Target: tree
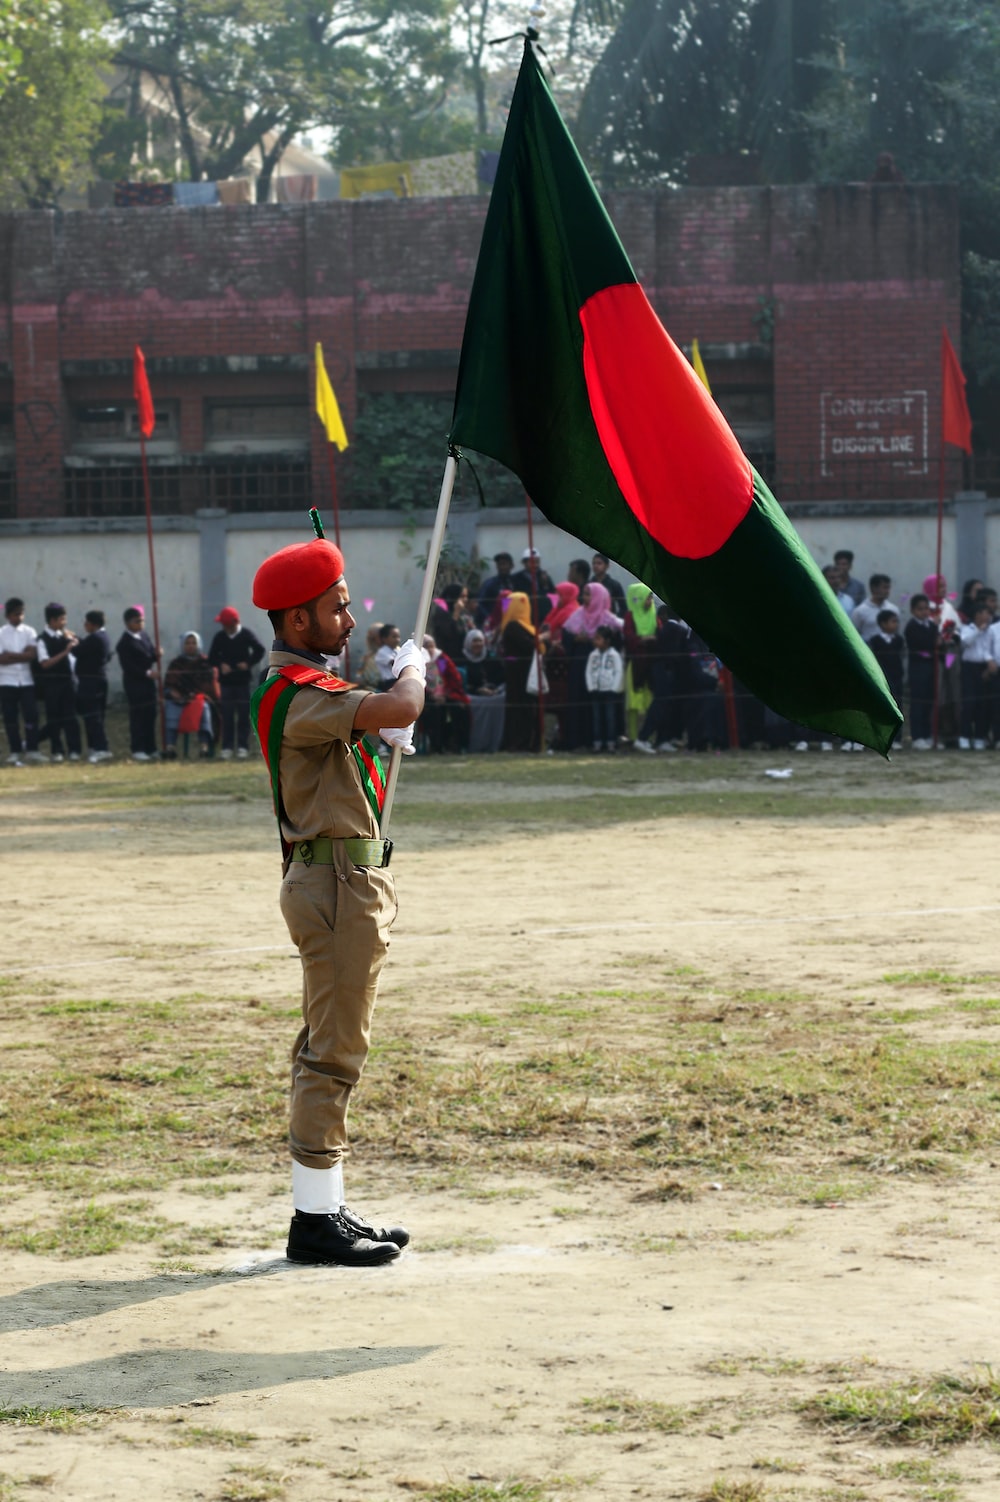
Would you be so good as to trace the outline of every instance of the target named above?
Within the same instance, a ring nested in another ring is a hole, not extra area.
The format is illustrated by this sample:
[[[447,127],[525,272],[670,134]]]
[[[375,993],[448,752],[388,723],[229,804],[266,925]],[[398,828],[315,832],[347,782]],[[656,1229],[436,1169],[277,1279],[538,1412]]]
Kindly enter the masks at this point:
[[[104,31],[108,15],[102,0],[28,0],[21,5],[12,35],[19,57],[4,87],[0,88],[0,137],[5,145],[0,163],[0,200],[8,207],[55,208],[62,189],[85,173],[89,150],[99,128],[102,96],[106,90],[99,71],[108,62],[110,47]]]
[[[16,77],[18,66],[21,61],[22,55],[19,39],[19,11],[18,0],[0,0],[0,98]]]
[[[823,81],[811,59],[830,39],[833,0],[809,0],[809,4],[781,0],[628,0],[613,34],[584,91],[578,122],[578,141],[605,185],[654,181],[685,182],[691,160],[698,155],[759,158],[761,175],[772,181],[793,180],[807,169],[798,129],[799,116]]]
[[[174,135],[188,175],[194,180],[227,178],[237,172],[253,149],[259,150],[262,164],[257,196],[266,197],[272,173],[291,140],[304,131],[319,126],[342,130],[358,110],[380,96],[392,82],[412,119],[431,112],[451,62],[447,49],[440,46],[440,20],[445,0],[287,0],[280,6],[261,0],[112,0],[119,25],[118,61],[128,82],[117,124],[119,135],[129,138],[121,123],[146,109],[135,82],[144,75],[157,80],[163,94],[162,126]]]

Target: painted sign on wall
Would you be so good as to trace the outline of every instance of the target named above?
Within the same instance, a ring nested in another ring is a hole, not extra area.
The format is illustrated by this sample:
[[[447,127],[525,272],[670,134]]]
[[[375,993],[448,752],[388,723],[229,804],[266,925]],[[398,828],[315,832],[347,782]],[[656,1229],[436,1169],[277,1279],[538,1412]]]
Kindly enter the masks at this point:
[[[907,474],[926,474],[928,467],[928,394],[926,390],[906,390],[896,395],[876,396],[846,396],[830,390],[820,393],[820,440],[822,477],[832,476],[838,463],[875,460]]]

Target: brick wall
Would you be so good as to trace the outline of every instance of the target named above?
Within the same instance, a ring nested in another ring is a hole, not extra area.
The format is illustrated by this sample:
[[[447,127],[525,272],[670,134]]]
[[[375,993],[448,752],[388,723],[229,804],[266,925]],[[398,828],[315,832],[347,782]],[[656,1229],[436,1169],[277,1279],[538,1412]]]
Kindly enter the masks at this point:
[[[486,205],[482,198],[191,209],[145,209],[0,216],[0,399],[14,404],[19,516],[58,516],[62,509],[62,465],[70,399],[127,399],[131,381],[124,366],[138,342],[155,372],[157,360],[212,361],[216,366],[155,375],[155,395],[179,402],[181,450],[201,451],[204,400],[249,392],[247,373],[218,371],[217,357],[297,357],[297,369],[253,375],[253,394],[309,395],[308,356],[319,339],[349,430],[356,414],[359,369],[399,353],[458,350]],[[787,188],[726,188],[612,195],[607,203],[641,279],[675,341],[718,348],[709,376],[724,381],[737,367],[725,362],[722,346],[760,346],[755,379],[772,383],[778,460],[815,469],[832,461],[831,447],[901,444],[912,494],[923,494],[921,465],[938,452],[940,327],[946,323],[957,345],[959,301],[957,207],[953,190],[937,186],[806,186]],[[396,371],[398,389],[448,389],[455,367]],[[314,467],[325,463],[319,424],[313,424]],[[910,464],[906,441],[921,443],[920,464]],[[393,385],[391,373],[382,369],[377,385]]]

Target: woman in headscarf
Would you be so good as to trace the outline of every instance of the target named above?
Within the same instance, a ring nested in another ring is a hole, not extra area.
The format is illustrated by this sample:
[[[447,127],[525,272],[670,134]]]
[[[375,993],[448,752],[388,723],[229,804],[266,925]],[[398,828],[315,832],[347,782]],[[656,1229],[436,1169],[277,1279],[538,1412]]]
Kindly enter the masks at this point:
[[[536,657],[538,644],[536,631],[532,621],[530,601],[526,593],[518,591],[509,596],[503,618],[501,633],[501,646],[506,694],[503,745],[504,751],[538,751],[539,745],[538,707],[537,697],[527,694],[527,681],[532,662]]]
[[[219,697],[217,672],[203,652],[200,634],[192,631],[180,635],[181,652],[168,665],[164,682],[165,727],[165,757],[175,759],[178,734],[198,733],[203,758],[211,757],[214,750],[212,707]]]
[[[568,692],[564,721],[566,729],[566,749],[591,746],[592,713],[590,700],[586,685],[586,663],[593,646],[593,634],[601,626],[609,627],[616,641],[621,641],[622,621],[610,610],[610,594],[603,584],[592,581],[583,586],[580,606],[569,615],[562,626],[562,640],[568,659]]]
[[[448,655],[438,647],[433,636],[429,633],[424,636],[422,643],[427,669],[425,707],[420,723],[427,736],[430,750],[438,752],[463,752],[468,748],[470,719],[469,712],[469,696],[458,668]]]
[[[625,734],[630,741],[635,741],[653,698],[651,667],[656,651],[657,614],[654,596],[643,583],[632,583],[626,587],[626,614],[624,620],[624,635],[626,658],[625,697]]]
[[[571,581],[565,581],[556,585],[552,609],[539,629],[539,635],[546,649],[545,668],[549,687],[546,699],[547,707],[554,712],[556,719],[556,731],[551,746],[551,750],[565,750],[568,742],[567,707],[569,692],[569,660],[563,638],[563,628],[567,620],[579,608],[579,587]]]
[[[469,751],[475,753],[499,751],[503,737],[505,702],[504,672],[501,663],[488,654],[485,634],[475,627],[467,633],[463,646],[462,656],[458,664],[468,690],[471,721],[469,740]]]
[[[466,633],[474,624],[468,608],[468,588],[461,583],[453,582],[444,587],[440,601],[436,601],[431,620],[431,631],[437,645],[453,662],[457,662],[461,654]]]

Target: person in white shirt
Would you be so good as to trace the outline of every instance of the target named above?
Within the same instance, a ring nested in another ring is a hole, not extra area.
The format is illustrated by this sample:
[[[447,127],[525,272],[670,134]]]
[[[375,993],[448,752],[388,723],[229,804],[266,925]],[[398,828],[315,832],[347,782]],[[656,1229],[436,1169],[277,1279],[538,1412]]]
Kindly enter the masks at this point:
[[[21,766],[28,761],[39,762],[45,759],[38,750],[37,698],[32,668],[37,656],[37,636],[35,630],[24,622],[24,600],[11,596],[5,603],[5,622],[0,628],[0,708],[9,745],[8,765]]]
[[[610,627],[600,626],[594,632],[594,647],[588,657],[586,667],[586,686],[590,696],[593,724],[593,749],[598,752],[605,750],[613,753],[616,749],[617,706],[624,680],[624,666],[621,652],[614,645]]]
[[[959,749],[986,750],[990,734],[996,734],[994,724],[997,699],[997,676],[1000,671],[998,656],[998,627],[994,624],[990,605],[977,601],[971,622],[960,627],[961,655],[961,699]]]
[[[863,640],[867,641],[878,631],[878,615],[885,608],[893,609],[901,619],[903,614],[889,598],[891,587],[891,577],[885,574],[877,573],[869,578],[869,596],[853,610],[851,618]]]
[[[399,627],[393,623],[387,623],[379,628],[380,645],[375,654],[375,666],[379,682],[379,687],[385,690],[392,685],[392,664],[397,650],[401,642],[401,635]]]

